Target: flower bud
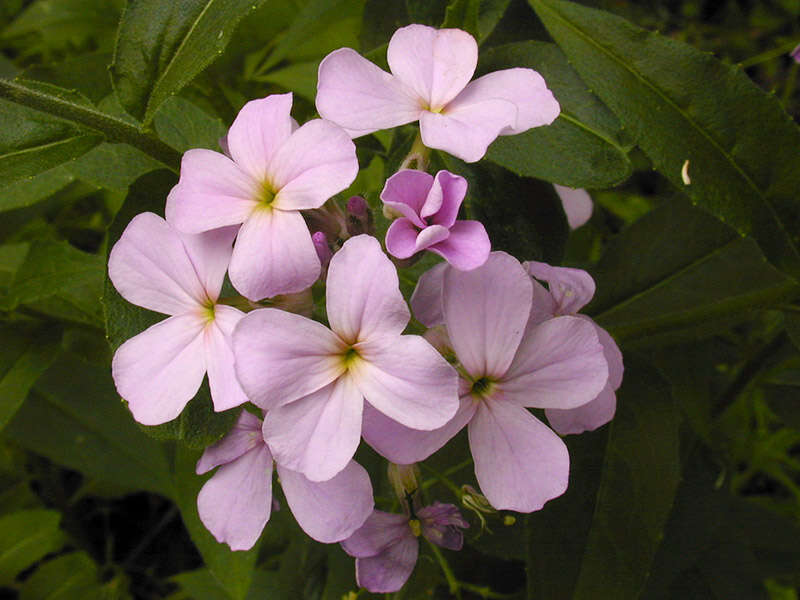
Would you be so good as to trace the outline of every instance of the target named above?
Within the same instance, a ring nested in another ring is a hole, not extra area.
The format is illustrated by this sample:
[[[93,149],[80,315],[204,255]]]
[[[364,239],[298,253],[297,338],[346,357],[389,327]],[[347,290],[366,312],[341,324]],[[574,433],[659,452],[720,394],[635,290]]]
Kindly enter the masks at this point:
[[[474,512],[478,518],[481,524],[481,529],[489,530],[486,524],[486,520],[484,515],[493,514],[497,512],[495,508],[491,506],[487,498],[467,483],[461,486],[462,496],[461,501],[464,507]]]
[[[419,488],[418,482],[420,474],[419,469],[416,464],[408,465],[401,465],[389,462],[387,471],[389,481],[397,497],[401,500],[405,500],[410,496],[414,495]]]
[[[332,256],[332,252],[329,245],[325,233],[321,231],[316,231],[311,237],[318,257],[320,261],[323,273],[327,268]]]
[[[348,199],[346,207],[347,211],[347,230],[350,235],[354,236],[365,233],[369,235],[374,234],[374,226],[371,212],[364,198],[360,196],[353,196]]]

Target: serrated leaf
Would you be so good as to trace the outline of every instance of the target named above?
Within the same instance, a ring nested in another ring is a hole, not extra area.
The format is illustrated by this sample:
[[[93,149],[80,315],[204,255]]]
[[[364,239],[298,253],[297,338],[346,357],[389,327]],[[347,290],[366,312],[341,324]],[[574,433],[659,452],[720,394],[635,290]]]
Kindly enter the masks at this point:
[[[56,511],[35,509],[13,513],[0,518],[0,585],[10,585],[20,571],[35,563],[47,554],[59,548],[66,540],[59,528],[60,514]]]
[[[540,73],[560,104],[562,113],[551,126],[538,127],[518,135],[500,137],[491,145],[487,154],[488,159],[522,176],[535,177],[575,188],[602,188],[618,184],[630,176],[632,167],[627,155],[627,146],[622,138],[619,120],[588,89],[557,46],[546,42],[526,41],[507,45],[492,49],[481,58],[481,73],[516,67],[531,68]]]
[[[800,260],[796,236],[800,226],[797,192],[800,187],[800,172],[797,168],[797,150],[800,146],[800,130],[783,111],[778,100],[762,91],[741,71],[675,40],[645,31],[609,13],[558,0],[528,0],[583,79],[615,114],[658,169],[678,188],[686,192],[694,202],[741,233],[756,240],[770,262],[793,277],[800,277]],[[685,181],[685,174],[687,160],[689,185]]]
[[[127,111],[146,125],[153,119],[158,108],[165,100],[179,91],[210,64],[226,47],[236,26],[242,18],[265,0],[182,0],[178,2],[163,2],[159,0],[135,0],[129,2],[121,21],[111,71],[113,84],[120,102]]]

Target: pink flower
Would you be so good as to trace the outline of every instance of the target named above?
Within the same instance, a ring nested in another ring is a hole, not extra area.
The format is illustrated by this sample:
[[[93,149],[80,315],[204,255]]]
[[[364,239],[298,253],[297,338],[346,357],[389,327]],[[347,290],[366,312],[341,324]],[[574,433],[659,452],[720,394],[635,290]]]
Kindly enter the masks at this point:
[[[455,417],[443,427],[431,432],[414,432],[374,411],[365,411],[365,440],[391,461],[406,464],[422,460],[439,448],[465,425],[469,424],[469,441],[481,490],[495,508],[529,512],[540,509],[545,502],[563,493],[568,485],[569,459],[566,447],[559,437],[530,413],[525,407],[569,409],[583,405],[596,397],[608,379],[608,367],[594,326],[583,319],[565,316],[539,322],[531,317],[534,300],[532,280],[516,259],[502,252],[493,252],[482,267],[466,272],[447,267],[439,268],[432,278],[420,279],[419,286],[434,284],[432,290],[416,295],[416,303],[422,297],[429,299],[434,305],[428,316],[440,311],[453,351],[463,370],[460,405]]]
[[[560,108],[541,76],[531,69],[515,68],[494,72],[470,82],[477,64],[478,45],[472,36],[458,29],[437,30],[427,26],[415,24],[400,29],[392,36],[388,48],[387,59],[392,74],[386,73],[351,49],[342,48],[328,55],[320,64],[316,105],[320,115],[342,126],[354,137],[420,120],[421,138],[425,146],[443,150],[469,163],[482,158],[491,142],[499,135],[511,135],[521,133],[533,127],[550,124],[559,114]]]
[[[235,308],[216,304],[230,258],[234,230],[226,228],[199,235],[182,234],[154,213],[141,213],[131,221],[110,253],[108,268],[110,280],[121,295],[133,304],[171,316],[125,342],[118,349],[112,361],[112,373],[118,392],[126,400],[135,419],[146,425],[155,425],[175,419],[197,392],[207,371],[215,411],[225,410],[243,403],[247,400],[235,377],[230,339],[234,326],[245,315]]]
[[[262,420],[247,411],[242,411],[232,431],[216,444],[207,448],[197,464],[196,470],[199,475],[219,466],[217,472],[204,485],[198,494],[197,505],[201,521],[220,543],[226,543],[234,550],[247,550],[255,544],[269,519],[272,506],[272,455],[261,434]],[[326,482],[312,482],[302,475],[278,464],[276,468],[288,504],[298,523],[309,536],[321,542],[330,543],[346,539],[364,523],[374,509],[372,489],[367,472],[353,460],[338,474]]]
[[[467,271],[485,263],[490,251],[490,242],[484,226],[478,221],[455,220],[467,189],[466,179],[444,170],[438,172],[435,177],[421,171],[411,170],[400,170],[387,180],[380,197],[386,207],[402,216],[391,224],[386,235],[386,246],[389,253],[398,258],[404,259],[426,249],[440,255],[456,268]]]
[[[166,206],[166,219],[181,231],[197,233],[225,226],[241,224],[231,259],[229,274],[232,283],[240,293],[252,300],[300,291],[312,285],[320,274],[320,262],[307,226],[299,211],[318,208],[330,197],[346,188],[355,178],[358,168],[354,145],[345,132],[332,123],[319,119],[310,121],[299,128],[290,115],[292,94],[283,94],[249,102],[241,110],[225,138],[231,157],[207,149],[192,149],[183,155],[180,181],[169,194]]]
[[[592,199],[586,190],[582,189],[576,189],[554,184],[554,188],[561,200],[566,217],[570,228],[575,229],[585,224],[591,217],[593,209]]]
[[[356,558],[356,577],[358,585],[374,593],[389,593],[399,590],[410,576],[416,563],[419,550],[418,538],[420,534],[433,544],[453,550],[460,550],[463,543],[463,534],[460,529],[470,527],[454,505],[435,502],[416,511],[414,515],[393,514],[375,510],[361,527],[340,545],[351,556]]]
[[[622,354],[612,337],[587,316],[577,314],[593,297],[595,290],[595,283],[589,274],[579,269],[551,266],[545,263],[532,261],[523,263],[523,267],[535,278],[548,283],[548,290],[534,279],[534,306],[536,306],[536,319],[541,322],[558,315],[577,315],[592,324],[600,341],[609,370],[608,378],[604,387],[592,401],[582,406],[566,410],[555,408],[548,408],[545,412],[551,426],[561,435],[581,433],[588,430],[593,430],[609,422],[614,417],[616,406],[616,397],[615,392],[621,385],[624,368]]]
[[[359,444],[365,400],[370,408],[412,428],[429,430],[442,426],[453,416],[458,405],[456,372],[421,336],[400,335],[411,317],[399,289],[397,273],[375,238],[362,235],[350,238],[330,261],[326,288],[327,312],[330,328],[306,318],[275,309],[259,309],[248,314],[232,336],[238,378],[252,402],[270,411],[262,432],[277,462],[316,481],[328,480],[348,464]]]

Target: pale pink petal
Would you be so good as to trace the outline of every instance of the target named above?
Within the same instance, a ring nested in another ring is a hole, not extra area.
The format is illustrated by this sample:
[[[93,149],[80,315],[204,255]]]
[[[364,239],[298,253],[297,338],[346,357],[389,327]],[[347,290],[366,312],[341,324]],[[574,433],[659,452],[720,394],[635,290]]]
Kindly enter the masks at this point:
[[[385,238],[386,250],[392,255],[401,259],[409,258],[418,251],[417,242],[419,231],[409,219],[405,218],[400,218],[393,221],[387,230]]]
[[[548,290],[540,283],[535,279],[531,279],[533,286],[533,300],[531,312],[529,319],[529,327],[531,323],[540,323],[556,316],[558,310],[558,306],[555,300]],[[527,269],[527,262],[522,265]]]
[[[444,198],[443,199],[444,192],[442,186],[442,182],[439,177],[439,173],[446,173],[445,171],[441,171],[433,178],[432,183],[426,197],[423,200],[423,204],[419,212],[420,216],[425,219],[435,214],[441,209]]]
[[[523,408],[513,403],[502,400],[486,399],[480,405],[469,426],[469,441],[475,465],[475,473],[482,492],[496,509],[527,513],[541,509],[545,502],[563,494],[567,487],[569,474],[569,456],[564,442],[551,430]]]
[[[234,161],[253,178],[259,181],[265,181],[269,162],[276,151],[292,134],[294,122],[290,115],[292,104],[292,93],[287,93],[250,101],[240,110],[227,135],[227,144]]]
[[[557,304],[557,313],[563,315],[575,314],[592,299],[596,288],[594,280],[586,271],[580,269],[552,266],[542,262],[530,261],[522,264],[532,276],[548,283],[549,290]]]
[[[266,446],[262,445],[252,449],[236,460],[220,467],[213,477],[206,482],[198,494],[197,506],[200,519],[218,542],[228,544],[232,550],[248,550],[256,543],[271,514],[272,459]]]
[[[242,387],[252,402],[262,408],[271,409],[298,399],[318,390],[332,382],[344,372],[345,367],[340,355],[343,350],[340,340],[322,324],[298,315],[277,309],[268,308],[251,311],[242,319],[234,330],[233,343],[236,373]]]
[[[377,452],[392,462],[399,464],[410,464],[424,460],[439,449],[462,429],[471,419],[477,407],[475,400],[468,395],[461,398],[459,408],[455,416],[442,427],[429,431],[424,431],[408,428],[391,419],[367,403],[364,408],[363,427],[362,435],[367,443]]]
[[[128,406],[137,421],[145,425],[155,425],[167,422],[178,416],[186,405],[196,394],[202,382],[206,369],[204,358],[204,329],[207,321],[199,314],[186,314],[169,318],[154,325],[127,341],[118,348],[112,360],[112,374],[118,393],[128,402]]]
[[[346,553],[353,557],[360,558],[375,556],[400,539],[409,537],[413,537],[406,515],[390,513],[378,510],[374,510],[365,521],[361,527],[340,544]]]
[[[245,403],[248,399],[241,387],[236,376],[234,366],[234,357],[232,345],[232,337],[235,326],[246,314],[232,307],[224,305],[216,305],[214,320],[205,330],[205,362],[207,367],[210,391],[215,411],[223,411]]]
[[[346,467],[355,453],[361,434],[363,397],[348,375],[344,375],[325,387],[302,398],[269,411],[263,423],[263,435],[277,463],[287,468],[301,473],[313,481],[327,481]]]
[[[408,219],[419,228],[425,227],[426,223],[421,219],[420,214],[431,190],[433,183],[433,177],[429,174],[422,171],[407,169],[403,169],[394,174],[386,181],[380,197],[384,204],[391,209],[398,212]]]
[[[277,469],[281,484],[290,508],[297,522],[310,537],[320,542],[331,543],[346,539],[362,526],[373,511],[374,504],[372,487],[366,470],[354,461],[350,461],[343,470],[330,480],[319,482],[313,482],[300,473],[287,469],[278,464]]]
[[[167,197],[165,215],[168,222],[179,230],[189,233],[198,233],[226,226],[241,224],[257,205],[260,192],[260,184],[225,155],[207,149],[192,149],[183,154],[180,180]]]
[[[447,228],[440,225],[430,225],[419,232],[416,241],[416,246],[418,251],[443,243],[448,239],[450,232]]]
[[[238,227],[230,226],[198,234],[181,234],[181,238],[192,265],[206,293],[207,298],[214,302],[218,299],[231,258],[233,241],[237,233]]]
[[[234,247],[229,270],[229,276],[232,284],[240,293],[249,299],[256,301],[281,294],[289,294],[299,292],[311,286],[319,276],[321,267],[308,227],[299,212],[265,208],[254,211],[241,227]]]
[[[444,323],[444,318],[442,306],[442,289],[445,273],[449,266],[445,261],[436,265],[421,275],[410,300],[414,316],[418,321],[427,327],[432,327]]]
[[[570,229],[575,229],[585,224],[591,217],[593,210],[593,203],[591,197],[586,190],[570,188],[556,184],[553,185],[562,203]]]
[[[463,271],[472,270],[484,264],[489,257],[491,246],[488,235],[482,223],[470,220],[459,220],[451,227],[447,238],[435,244],[428,246],[429,250],[443,257],[455,268]]]
[[[556,409],[546,409],[545,414],[552,428],[561,435],[576,434],[594,430],[607,423],[614,417],[616,406],[616,396],[610,384],[606,385],[597,397],[588,403],[576,408],[564,410]]]
[[[531,308],[532,283],[529,277],[515,258],[503,252],[493,252],[482,266],[470,271],[447,270],[444,277],[443,292],[443,309],[447,330],[459,360],[470,375],[476,378],[484,377],[498,378],[504,375],[512,361],[523,335]]]
[[[525,333],[513,362],[498,384],[506,399],[527,407],[566,409],[574,408],[590,401],[598,395],[608,380],[608,367],[593,324],[582,318],[566,316],[551,319],[537,325],[532,323]]]
[[[609,375],[608,381],[614,391],[619,388],[622,382],[624,369],[622,354],[615,341],[607,331],[599,326],[587,316],[579,315],[593,324],[600,343],[602,345],[604,356],[608,365]]]
[[[358,171],[358,162],[353,142],[342,128],[329,121],[316,119],[306,123],[294,132],[288,140],[278,148],[268,166],[268,177],[277,192],[272,204],[274,208],[286,210],[318,209],[332,196],[348,187],[354,180]]]
[[[413,571],[418,556],[419,542],[412,534],[410,537],[403,537],[387,547],[380,554],[370,557],[356,559],[356,580],[358,585],[374,593],[388,593],[397,591],[404,585]]]
[[[422,216],[434,215],[430,222],[451,228],[456,221],[459,209],[466,194],[467,188],[467,181],[462,177],[443,170],[437,173],[434,182],[434,188],[438,187],[441,191],[441,199],[438,206],[435,211],[428,212],[428,205],[427,201]]]
[[[467,162],[475,162],[484,156],[488,147],[507,126],[516,120],[516,108],[514,104],[500,99],[492,99],[470,104],[459,104],[451,103],[442,113],[423,112],[420,118],[420,131],[423,144],[427,147],[446,151],[450,154]]]
[[[360,343],[355,348],[361,357],[350,365],[350,371],[358,388],[369,403],[390,418],[408,427],[424,430],[431,430],[445,425],[455,414],[458,408],[458,377],[454,368],[422,337],[411,335],[394,337],[388,336]]]
[[[350,344],[377,336],[400,334],[407,324],[410,317],[408,308],[399,289],[399,282],[396,269],[380,248],[380,243],[372,236],[360,235],[349,239],[331,260],[328,271],[326,295],[328,318],[332,329],[346,342]]]
[[[393,74],[427,103],[426,109],[437,111],[442,108],[464,88],[471,79],[477,65],[478,49],[475,39],[466,32],[458,29],[445,29],[439,30],[423,25],[413,24],[396,30],[390,41],[387,52],[387,61]]]
[[[319,65],[316,104],[319,115],[345,128],[353,138],[378,130],[391,128],[418,120],[422,108],[421,101],[415,97],[412,91],[390,74],[385,72],[350,48],[343,48],[330,53]]]
[[[447,112],[458,106],[465,106],[489,100],[501,99],[512,103],[517,107],[516,118],[499,135],[519,134],[531,128],[551,124],[560,114],[560,107],[541,75],[532,69],[522,68],[513,68],[487,74],[469,83],[466,87],[447,108]]]
[[[199,476],[218,466],[229,463],[242,456],[251,449],[264,444],[261,429],[262,421],[255,415],[243,409],[232,429],[218,442],[206,448],[196,466],[196,472]]]
[[[180,234],[161,218],[153,213],[145,212],[134,217],[110,252],[108,270],[110,279],[116,289],[125,299],[133,304],[162,313],[173,315],[196,310],[209,300],[203,282],[199,279]]]

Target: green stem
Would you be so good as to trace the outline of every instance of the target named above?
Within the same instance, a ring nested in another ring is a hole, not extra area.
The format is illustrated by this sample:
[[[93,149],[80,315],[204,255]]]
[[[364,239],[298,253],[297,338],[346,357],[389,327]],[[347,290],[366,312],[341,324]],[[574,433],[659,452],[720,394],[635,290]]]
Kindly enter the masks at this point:
[[[460,463],[445,470],[441,475],[441,477],[446,478],[464,468],[473,462],[472,458],[468,458]],[[437,479],[431,479],[424,481],[421,487],[425,490],[433,485],[437,480],[439,476],[437,475]],[[428,469],[432,472],[434,470]],[[459,492],[460,495],[460,489]]]
[[[181,154],[154,136],[146,133],[130,123],[97,110],[92,107],[79,104],[60,97],[27,87],[16,82],[0,78],[0,97],[61,118],[77,123],[104,134],[108,141],[126,143],[142,151],[165,165],[177,173],[180,168]]]
[[[459,500],[461,499],[462,495],[460,488],[450,481],[448,477],[427,465],[423,463],[419,463],[422,468],[430,473],[438,480],[450,489]],[[423,490],[426,486],[423,482]]]
[[[800,69],[800,63],[796,62],[792,62],[781,98],[781,102],[784,107],[786,107],[790,100],[794,91],[798,73]]]
[[[457,600],[461,600],[460,586],[459,583],[445,558],[437,546],[426,539],[428,545],[432,551],[438,562],[448,583],[450,593],[456,596]]]
[[[785,43],[775,48],[768,50],[739,63],[739,67],[746,68],[764,62],[787,53],[796,46],[797,46],[800,41],[796,39]]]
[[[498,600],[507,600],[519,598],[519,594],[506,594],[492,591],[489,587],[485,587],[479,586],[465,582],[458,582],[461,589],[471,592],[485,599]]]

